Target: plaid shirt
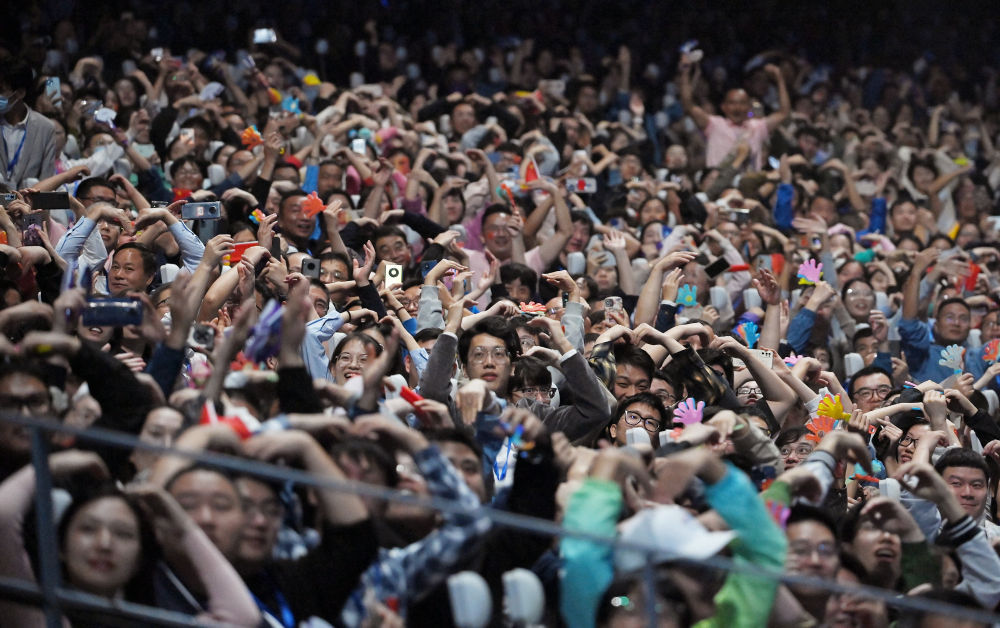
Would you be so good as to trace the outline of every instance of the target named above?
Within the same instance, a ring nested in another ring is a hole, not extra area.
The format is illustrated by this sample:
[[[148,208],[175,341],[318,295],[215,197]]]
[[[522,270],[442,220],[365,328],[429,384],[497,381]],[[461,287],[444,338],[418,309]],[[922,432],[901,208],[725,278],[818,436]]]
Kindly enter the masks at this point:
[[[341,624],[351,627],[359,626],[366,616],[365,597],[369,592],[374,594],[375,599],[384,604],[394,597],[399,603],[399,613],[405,619],[407,602],[434,588],[451,573],[451,569],[473,549],[476,543],[490,528],[491,520],[483,515],[483,508],[477,497],[438,449],[433,445],[413,456],[428,485],[431,494],[437,497],[460,502],[469,512],[460,514],[445,514],[443,524],[427,537],[405,547],[388,550],[380,549],[378,558],[362,575],[361,582],[348,599],[341,614]]]

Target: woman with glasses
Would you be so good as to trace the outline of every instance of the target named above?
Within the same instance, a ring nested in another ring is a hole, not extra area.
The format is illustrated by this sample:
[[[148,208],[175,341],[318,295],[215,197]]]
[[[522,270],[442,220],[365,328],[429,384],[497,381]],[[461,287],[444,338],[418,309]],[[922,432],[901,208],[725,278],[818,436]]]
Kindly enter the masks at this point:
[[[800,463],[806,460],[815,447],[815,443],[807,438],[810,433],[806,427],[802,426],[784,428],[776,438],[775,443],[784,462],[784,470],[787,471],[795,467]]]
[[[383,352],[383,347],[368,334],[360,332],[352,332],[338,343],[330,360],[330,368],[334,375],[335,383],[342,386],[346,383],[348,379],[362,375],[367,366],[375,360]]]
[[[633,428],[641,428],[646,431],[651,443],[654,447],[659,447],[659,439],[658,434],[672,424],[672,420],[668,415],[659,397],[649,392],[642,392],[622,399],[618,404],[611,422],[607,428],[607,435],[616,446],[623,446],[627,444],[626,432]]]
[[[515,404],[524,398],[542,403],[549,404],[552,397],[552,377],[545,362],[538,358],[531,356],[526,356],[517,360],[510,380],[511,400]]]

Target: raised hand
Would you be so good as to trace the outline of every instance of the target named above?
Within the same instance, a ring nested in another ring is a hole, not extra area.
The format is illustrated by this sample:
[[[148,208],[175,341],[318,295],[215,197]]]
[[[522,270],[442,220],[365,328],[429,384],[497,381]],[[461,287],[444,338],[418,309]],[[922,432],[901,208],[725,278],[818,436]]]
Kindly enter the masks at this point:
[[[774,275],[768,269],[762,268],[758,272],[758,276],[752,280],[752,285],[755,287],[763,302],[768,305],[776,305],[780,303],[781,299],[781,290]]]

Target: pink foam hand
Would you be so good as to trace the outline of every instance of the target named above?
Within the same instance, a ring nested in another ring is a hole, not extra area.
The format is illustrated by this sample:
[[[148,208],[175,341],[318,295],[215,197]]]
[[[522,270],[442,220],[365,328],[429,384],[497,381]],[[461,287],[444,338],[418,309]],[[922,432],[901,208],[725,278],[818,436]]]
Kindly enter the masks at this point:
[[[801,264],[798,270],[799,285],[814,285],[821,279],[823,264],[817,262],[812,258]]]
[[[784,363],[789,367],[793,366],[800,360],[805,356],[796,355],[794,352],[788,356],[783,359]]]
[[[702,421],[705,402],[701,401],[696,402],[694,398],[689,398],[680,402],[674,410],[674,415],[675,423],[680,423],[686,425],[697,423]]]

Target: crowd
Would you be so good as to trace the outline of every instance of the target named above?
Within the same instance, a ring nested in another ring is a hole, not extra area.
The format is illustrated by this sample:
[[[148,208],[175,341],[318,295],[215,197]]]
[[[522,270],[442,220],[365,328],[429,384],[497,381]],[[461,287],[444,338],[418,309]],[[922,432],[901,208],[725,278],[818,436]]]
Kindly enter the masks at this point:
[[[448,511],[227,471],[181,457],[53,433],[49,460],[58,528],[39,531],[33,513],[36,484],[28,429],[0,420],[0,576],[38,581],[37,537],[55,534],[63,580],[79,591],[245,626],[640,626],[654,607],[660,626],[986,626],[842,591],[677,562],[725,556],[741,564],[986,611],[1000,605],[1000,425],[1000,166],[997,73],[963,73],[928,53],[899,67],[830,65],[790,49],[740,52],[664,38],[653,60],[628,45],[558,48],[530,38],[406,48],[374,19],[339,39],[355,46],[335,69],[322,67],[278,29],[254,28],[228,50],[182,49],[140,15],[123,12],[85,37],[69,19],[32,29],[0,53],[0,413],[56,418],[73,428],[103,427],[178,450],[213,452],[448,501]],[[553,539],[496,523],[502,511],[658,548],[652,572],[642,555],[575,536]],[[0,600],[3,625],[45,625],[40,609]],[[107,616],[66,610],[67,626],[106,626]]]

